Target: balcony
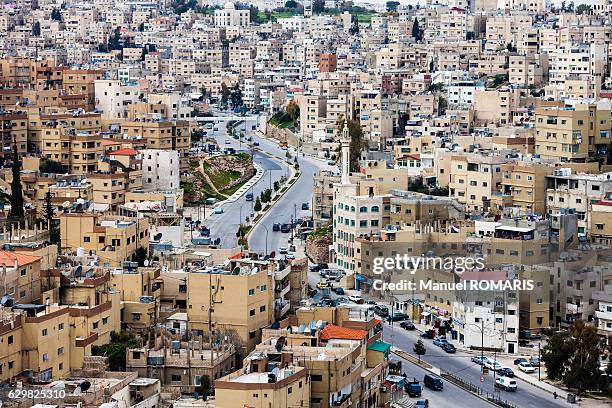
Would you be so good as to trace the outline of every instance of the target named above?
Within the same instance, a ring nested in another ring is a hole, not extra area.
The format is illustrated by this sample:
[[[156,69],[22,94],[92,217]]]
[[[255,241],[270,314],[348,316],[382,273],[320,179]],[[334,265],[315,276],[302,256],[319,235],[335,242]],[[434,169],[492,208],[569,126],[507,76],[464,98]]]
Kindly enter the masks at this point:
[[[338,407],[347,408],[351,406],[351,401],[350,399],[351,395],[350,393],[348,394],[342,394],[342,396],[331,403],[330,405],[334,407]]]
[[[289,281],[288,281],[283,284],[284,283],[280,283],[276,285],[276,296],[277,298],[281,298],[285,296],[289,291],[290,289],[290,285]]]

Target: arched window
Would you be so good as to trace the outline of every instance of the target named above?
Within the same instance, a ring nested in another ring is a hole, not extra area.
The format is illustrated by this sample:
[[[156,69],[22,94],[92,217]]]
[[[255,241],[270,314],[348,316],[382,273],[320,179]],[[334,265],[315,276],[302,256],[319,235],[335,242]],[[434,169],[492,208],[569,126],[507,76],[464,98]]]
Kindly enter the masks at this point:
[[[367,208],[366,206],[362,206],[361,208],[360,206],[360,213],[365,213],[367,212]]]
[[[371,208],[371,212],[379,212],[379,207],[377,206],[372,206]]]

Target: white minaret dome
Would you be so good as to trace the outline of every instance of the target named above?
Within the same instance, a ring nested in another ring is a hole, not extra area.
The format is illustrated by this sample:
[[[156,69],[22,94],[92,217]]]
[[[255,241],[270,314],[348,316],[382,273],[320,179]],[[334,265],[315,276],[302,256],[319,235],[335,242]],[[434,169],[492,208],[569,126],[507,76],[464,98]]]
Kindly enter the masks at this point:
[[[234,10],[235,8],[235,4],[232,2],[226,2],[224,8],[227,10]]]

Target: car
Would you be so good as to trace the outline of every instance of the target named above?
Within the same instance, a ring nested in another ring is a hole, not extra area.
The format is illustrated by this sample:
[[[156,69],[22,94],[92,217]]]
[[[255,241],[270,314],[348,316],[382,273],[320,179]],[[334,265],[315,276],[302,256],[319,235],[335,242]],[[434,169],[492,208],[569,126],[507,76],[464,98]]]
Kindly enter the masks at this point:
[[[253,146],[259,146],[259,142],[255,141],[253,142]]]
[[[225,139],[225,144],[229,145],[230,144],[230,140],[229,139]]]
[[[533,356],[529,358],[529,362],[532,366],[537,367],[541,366],[540,365],[540,358],[536,356]]]
[[[291,227],[290,224],[287,224],[285,223],[281,225],[280,228],[281,233],[289,233],[291,231]]]
[[[327,269],[323,269],[319,271],[319,275],[324,278],[327,278],[328,276],[328,271]]]
[[[519,365],[523,362],[525,362],[529,363],[529,362],[526,358],[520,357],[522,358],[518,358],[514,359],[514,365]]]
[[[378,304],[374,301],[372,300],[368,300],[364,302],[366,303],[364,304],[367,304],[375,306]]]
[[[408,318],[410,317],[406,314],[402,312],[394,312],[392,316],[389,317],[389,320],[392,321],[402,321],[410,319]]]
[[[274,223],[272,227],[272,231],[275,232],[281,231],[280,230],[280,224],[278,223]]]
[[[247,193],[245,197],[245,200],[248,201],[253,201],[253,193]]]
[[[533,373],[536,371],[534,367],[528,362],[521,362],[518,366],[520,370],[526,373]]]
[[[424,378],[423,382],[426,387],[431,389],[435,391],[442,391],[443,389],[443,380],[438,377],[434,375],[426,374]]]
[[[332,165],[336,165],[336,161],[334,160],[328,160],[327,163],[327,165],[334,166]]]
[[[432,339],[435,337],[435,331],[432,329],[428,329],[420,335],[421,338]]]
[[[497,370],[497,374],[498,374],[501,376],[512,378],[513,378],[515,374],[514,374],[513,370],[507,367],[502,367]]]
[[[415,408],[428,408],[429,406],[428,399],[419,399],[416,403]]]
[[[406,330],[415,330],[416,327],[415,326],[412,322],[408,321],[404,321],[400,323],[400,327]]]
[[[456,349],[454,345],[450,343],[448,343],[444,345],[443,344],[442,349],[447,353],[452,354],[456,352]]]
[[[343,295],[345,294],[344,289],[345,288],[340,287],[336,287],[338,288],[335,288],[334,292],[338,295]]]
[[[308,210],[309,208],[309,203],[307,202],[303,202],[301,206],[302,210]]]
[[[422,389],[421,385],[418,380],[415,378],[412,380],[407,380],[404,386],[404,390],[409,396],[410,397],[420,397],[422,393]]]
[[[448,344],[448,340],[444,337],[439,336],[435,338],[434,337],[433,344],[439,347],[443,347],[446,344]]]
[[[340,304],[348,304],[349,302],[349,300],[345,297],[341,297],[343,296],[336,298],[337,303]]]
[[[471,359],[471,361],[480,365],[484,365],[489,359],[487,357],[481,356],[473,356]]]
[[[328,265],[324,263],[320,263],[318,264],[314,264],[311,269],[311,271],[316,272],[318,272],[324,269],[327,269]]]
[[[389,313],[389,309],[386,306],[378,305],[374,307],[374,313],[383,318],[388,317]]]
[[[287,251],[287,247],[281,246],[279,249],[279,253],[282,254],[287,254],[288,250]]]
[[[498,378],[495,381],[495,387],[503,389],[507,391],[511,391],[512,392],[517,390],[517,384],[516,380],[506,377],[503,376]]]
[[[361,296],[355,295],[352,295],[348,296],[348,298],[350,301],[358,304],[362,304],[364,300],[363,299]]]
[[[214,214],[222,214],[224,213],[224,209],[222,207],[218,207],[214,209]]]
[[[287,253],[285,257],[286,259],[291,260],[295,259],[295,254],[291,253]]]
[[[484,363],[484,365],[485,367],[491,370],[496,371],[501,368],[502,368],[501,364],[496,361],[492,360],[489,360]]]
[[[327,288],[331,288],[331,286],[329,282],[325,281],[319,281],[316,286],[319,289]]]

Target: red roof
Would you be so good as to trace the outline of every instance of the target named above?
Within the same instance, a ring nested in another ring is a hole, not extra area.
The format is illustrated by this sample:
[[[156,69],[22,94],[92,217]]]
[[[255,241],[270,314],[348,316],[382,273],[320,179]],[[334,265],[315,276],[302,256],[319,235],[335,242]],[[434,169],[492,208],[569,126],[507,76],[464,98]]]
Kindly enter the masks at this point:
[[[237,253],[228,257],[228,259],[240,259],[242,257],[242,253],[241,252],[237,252]]]
[[[321,332],[321,340],[339,339],[354,340],[361,340],[367,337],[368,333],[367,331],[347,328],[331,324],[328,324]]]
[[[118,150],[110,153],[113,155],[124,156],[134,156],[139,154],[139,152],[137,150],[128,148],[123,148]]]
[[[13,252],[7,251],[0,251],[0,265],[9,266],[14,266],[16,260],[18,266],[26,265],[37,261],[41,259],[41,257],[32,255]]]

